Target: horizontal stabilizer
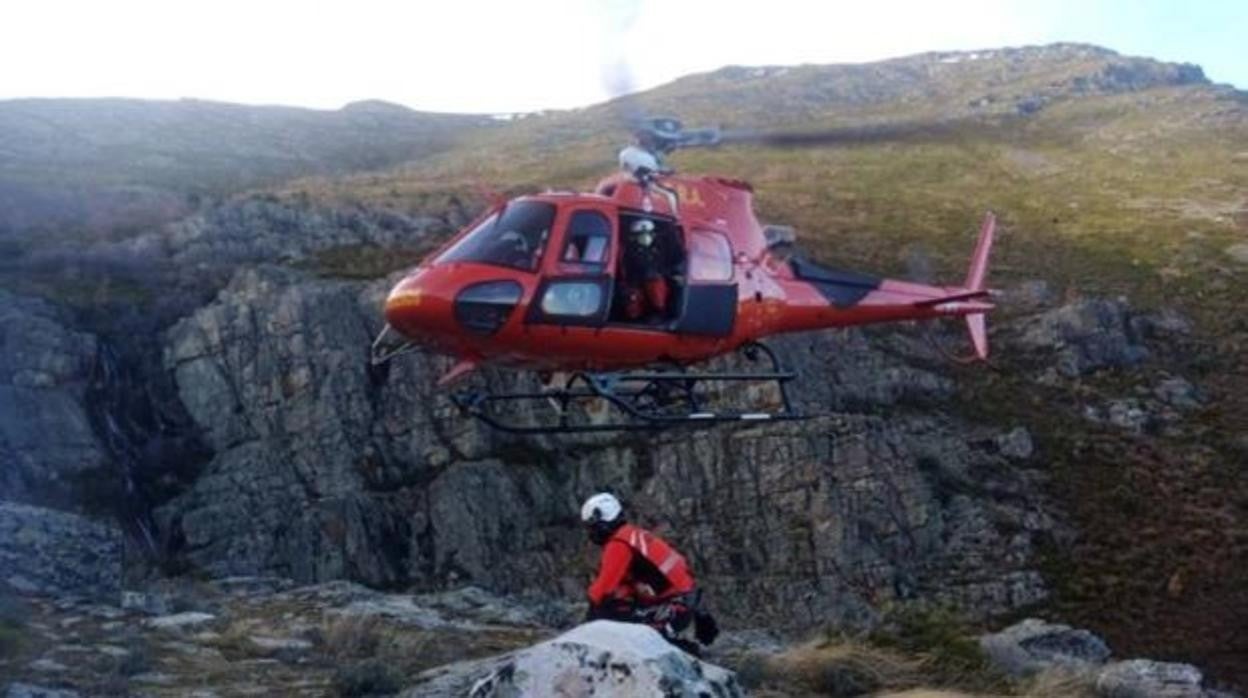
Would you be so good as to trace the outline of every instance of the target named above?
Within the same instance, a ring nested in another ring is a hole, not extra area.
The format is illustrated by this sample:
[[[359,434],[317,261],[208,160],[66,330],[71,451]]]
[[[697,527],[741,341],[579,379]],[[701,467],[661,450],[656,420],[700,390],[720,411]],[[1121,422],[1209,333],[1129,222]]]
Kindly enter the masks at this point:
[[[922,300],[914,303],[915,307],[932,307],[948,303],[981,299],[991,296],[989,290],[979,290],[962,292],[940,297]]]

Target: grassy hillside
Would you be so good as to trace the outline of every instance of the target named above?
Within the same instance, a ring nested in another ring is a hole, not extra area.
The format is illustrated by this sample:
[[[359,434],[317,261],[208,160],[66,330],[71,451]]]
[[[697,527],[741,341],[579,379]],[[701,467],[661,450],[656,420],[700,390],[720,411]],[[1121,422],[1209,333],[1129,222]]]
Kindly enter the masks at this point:
[[[1201,290],[1223,290],[1238,269],[1223,252],[1248,224],[1248,95],[1205,83],[1197,68],[1127,58],[1089,47],[1061,46],[1030,50],[928,55],[858,66],[807,66],[796,68],[732,68],[686,78],[632,99],[627,108],[678,115],[689,124],[813,129],[825,126],[970,118],[965,129],[927,140],[836,148],[789,150],[740,147],[678,153],[672,162],[681,170],[719,172],[749,179],[758,190],[757,203],[764,218],[797,224],[804,241],[843,262],[899,271],[895,243],[921,243],[960,274],[971,239],[970,230],[986,207],[1000,211],[1008,236],[995,268],[1001,281],[1061,274],[1055,281],[1102,292],[1129,291],[1160,299],[1192,284],[1199,271],[1224,281]],[[464,146],[387,173],[292,185],[325,197],[384,205],[471,191],[477,181],[511,191],[552,187],[588,187],[613,167],[615,149],[627,139],[618,103],[524,119],[502,129],[474,133]]]

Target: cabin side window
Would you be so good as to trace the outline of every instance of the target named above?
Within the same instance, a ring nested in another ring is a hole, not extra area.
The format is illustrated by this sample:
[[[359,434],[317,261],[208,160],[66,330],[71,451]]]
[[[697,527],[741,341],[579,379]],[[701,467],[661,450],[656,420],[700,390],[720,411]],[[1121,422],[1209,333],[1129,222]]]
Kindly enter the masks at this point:
[[[731,281],[733,274],[733,268],[731,247],[726,237],[719,233],[695,229],[690,237],[689,272],[691,281],[716,282]]]
[[[564,263],[578,265],[599,271],[604,268],[608,258],[611,232],[611,224],[607,217],[596,211],[575,211],[568,225],[564,249],[559,260]]]
[[[602,311],[603,299],[603,285],[596,281],[558,281],[550,283],[543,297],[541,305],[542,312],[548,316],[558,317],[587,318],[599,315]]]

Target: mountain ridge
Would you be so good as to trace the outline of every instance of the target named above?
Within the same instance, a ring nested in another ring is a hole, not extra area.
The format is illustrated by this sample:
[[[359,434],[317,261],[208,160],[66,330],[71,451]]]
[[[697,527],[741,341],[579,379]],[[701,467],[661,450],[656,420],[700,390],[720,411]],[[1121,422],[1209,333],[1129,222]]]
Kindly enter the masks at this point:
[[[279,106],[251,106],[191,99],[166,101],[108,98],[100,99],[29,99],[0,101],[0,232],[71,227],[93,231],[150,226],[190,213],[199,197],[228,195],[306,175],[342,173],[399,163],[450,147],[464,129],[489,127],[493,123],[483,116],[424,113],[378,102],[353,103],[332,111]]]

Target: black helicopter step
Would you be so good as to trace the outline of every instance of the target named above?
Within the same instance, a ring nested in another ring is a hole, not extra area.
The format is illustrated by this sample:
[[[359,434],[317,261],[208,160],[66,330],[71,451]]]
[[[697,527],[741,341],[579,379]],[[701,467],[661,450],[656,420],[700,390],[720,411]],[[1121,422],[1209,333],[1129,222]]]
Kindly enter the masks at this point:
[[[451,395],[454,402],[466,413],[493,428],[512,433],[529,434],[657,430],[677,427],[704,426],[726,423],[800,420],[808,417],[793,410],[785,386],[795,378],[795,373],[781,370],[774,354],[764,345],[754,343],[742,349],[743,353],[753,361],[763,354],[771,361],[773,370],[757,372],[703,372],[661,371],[598,373],[580,372],[572,373],[562,387],[520,392],[461,391]],[[713,409],[699,392],[699,387],[714,384],[775,383],[782,408],[778,411]],[[556,418],[553,424],[517,424],[492,410],[493,406],[527,404],[553,409]],[[578,404],[593,402],[615,408],[624,421],[596,421],[574,408]]]

